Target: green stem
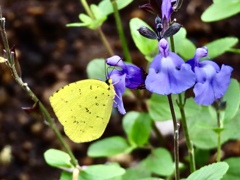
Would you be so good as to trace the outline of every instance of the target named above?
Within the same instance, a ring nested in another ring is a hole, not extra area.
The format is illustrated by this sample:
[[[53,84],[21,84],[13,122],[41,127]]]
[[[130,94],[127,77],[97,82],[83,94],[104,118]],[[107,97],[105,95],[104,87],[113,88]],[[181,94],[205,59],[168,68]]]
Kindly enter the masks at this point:
[[[81,0],[81,3],[83,6],[88,15],[89,16],[93,19],[95,19],[95,17],[90,8],[86,0]]]
[[[186,139],[186,144],[187,146],[190,159],[190,169],[191,173],[195,171],[196,169],[195,163],[194,150],[193,145],[190,139],[190,137],[188,131],[187,123],[185,114],[184,107],[185,104],[183,103],[181,94],[179,94],[178,97],[178,106],[180,110],[182,126],[183,128],[184,135]]]
[[[113,56],[114,54],[114,53],[107,39],[100,26],[97,29],[97,31],[102,41],[102,42],[106,48],[109,54],[109,56]],[[93,18],[91,19],[96,19],[96,18],[92,12],[86,0],[81,0],[81,2],[83,6],[89,17]]]
[[[193,172],[196,170],[195,159],[194,154],[194,150],[193,145],[190,139],[190,137],[188,131],[187,123],[185,113],[184,107],[185,103],[184,105],[181,94],[179,94],[178,97],[178,106],[180,110],[182,123],[184,135],[186,139],[186,144],[187,146],[190,159],[190,171]],[[171,48],[172,52],[175,52],[175,48],[173,36],[171,36],[170,39],[171,44]]]
[[[221,131],[218,131],[218,141],[217,145],[218,143],[217,150],[217,162],[220,162],[221,160],[222,153],[221,152]],[[220,113],[217,109],[217,115],[218,127],[220,130],[221,126]]]
[[[66,142],[65,141],[55,124],[52,119],[50,115],[45,107],[39,100],[36,96],[31,90],[26,83],[24,83],[20,77],[19,77],[15,68],[12,69],[13,75],[16,81],[28,94],[35,103],[38,103],[39,107],[41,110],[49,125],[53,130],[56,135],[60,141],[71,158],[71,161],[74,166],[77,166],[78,164],[75,157],[74,156],[70,148]]]
[[[167,96],[168,98],[168,100],[169,104],[172,117],[173,121],[174,133],[174,152],[175,168],[175,180],[179,180],[180,179],[179,164],[179,125],[176,118],[173,104],[171,94]]]
[[[175,48],[173,36],[170,37],[171,51],[174,52],[175,52]]]
[[[128,62],[131,62],[131,58],[130,53],[128,48],[128,44],[127,44],[123,29],[120,16],[119,13],[116,0],[111,0],[112,6],[114,11],[114,15],[118,31],[119,36],[122,44],[125,60]]]
[[[18,74],[16,69],[14,65],[14,63],[12,65],[10,61],[9,63],[8,61],[7,64],[9,67],[11,71],[13,76],[16,81],[28,94],[35,103],[39,105],[39,107],[47,121],[49,125],[53,130],[64,147],[71,158],[71,161],[74,166],[76,166],[78,165],[77,161],[68,145],[64,140],[61,134],[57,128],[50,115],[45,107],[39,100],[36,96],[31,90],[26,83],[23,82],[21,78]],[[13,57],[12,52],[11,52],[7,42],[8,42],[6,34],[5,27],[3,23],[1,23],[1,28],[0,26],[2,38],[4,43],[4,47],[6,52],[7,58],[11,58],[7,61],[11,60],[13,63],[14,61]]]
[[[110,56],[113,56],[114,54],[114,53],[106,37],[101,28],[102,27],[98,27],[98,29],[97,30],[103,43],[107,50]]]

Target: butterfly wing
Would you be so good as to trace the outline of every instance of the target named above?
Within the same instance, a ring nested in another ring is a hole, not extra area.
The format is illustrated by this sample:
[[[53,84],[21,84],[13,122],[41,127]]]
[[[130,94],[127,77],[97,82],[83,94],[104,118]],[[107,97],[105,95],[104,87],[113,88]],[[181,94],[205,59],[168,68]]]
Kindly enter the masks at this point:
[[[70,84],[65,86],[53,94],[50,98],[50,102],[53,109],[60,122],[64,126],[64,130],[66,134],[72,141],[77,142],[86,142],[94,140],[100,137],[103,133],[109,121],[112,109],[115,93],[112,83],[108,84],[102,81],[89,79],[76,82]]]

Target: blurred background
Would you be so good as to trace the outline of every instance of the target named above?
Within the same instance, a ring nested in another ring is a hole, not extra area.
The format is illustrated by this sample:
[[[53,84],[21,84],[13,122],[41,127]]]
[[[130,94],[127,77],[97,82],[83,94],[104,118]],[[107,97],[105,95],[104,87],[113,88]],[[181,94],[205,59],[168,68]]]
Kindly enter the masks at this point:
[[[2,9],[3,15],[6,19],[6,26],[10,47],[15,47],[17,54],[18,60],[21,66],[23,79],[54,116],[48,100],[49,96],[57,89],[62,86],[71,82],[87,78],[86,73],[86,67],[89,61],[94,58],[107,58],[109,56],[97,33],[86,28],[67,28],[66,24],[79,21],[78,16],[80,12],[85,12],[79,0],[5,0],[1,0],[0,5]],[[43,154],[47,149],[52,148],[63,149],[52,130],[41,120],[29,115],[22,110],[22,107],[30,107],[34,104],[28,96],[14,80],[9,71],[4,64],[0,64],[0,153],[9,152],[5,160],[0,162],[0,179],[38,180],[39,179],[58,179],[61,171],[48,166],[44,161]],[[222,37],[233,36],[240,38],[239,29],[239,15],[230,18],[219,22],[209,23],[205,23],[201,22],[200,17],[203,11],[209,6],[211,2],[207,0],[185,0],[180,10],[172,16],[188,30],[188,37],[196,46],[200,47],[211,41],[215,40]],[[126,8],[120,11],[125,32],[133,61],[135,64],[145,68],[147,63],[143,55],[140,54],[134,44],[130,35],[129,24],[130,19],[134,17],[139,17],[153,27],[155,17],[140,10],[138,6],[148,2],[148,0],[139,0],[133,2]],[[123,57],[123,53],[115,24],[113,15],[110,15],[102,27],[103,31],[114,50],[115,54]],[[104,163],[105,159],[100,159],[94,160],[86,156],[86,151],[89,144],[73,144],[67,137],[66,139],[78,159],[80,164]],[[233,77],[239,80],[240,64],[239,55],[230,53],[226,53],[215,60],[217,63],[230,65],[234,67]],[[123,134],[121,126],[121,115],[114,114],[103,137]],[[129,103],[134,103],[126,100],[126,110],[128,111],[135,107]],[[3,45],[1,41],[0,46],[0,56],[3,56]],[[97,3],[101,1],[88,0],[89,3]],[[103,64],[103,73],[105,73],[105,68]],[[56,122],[61,130],[61,125]]]

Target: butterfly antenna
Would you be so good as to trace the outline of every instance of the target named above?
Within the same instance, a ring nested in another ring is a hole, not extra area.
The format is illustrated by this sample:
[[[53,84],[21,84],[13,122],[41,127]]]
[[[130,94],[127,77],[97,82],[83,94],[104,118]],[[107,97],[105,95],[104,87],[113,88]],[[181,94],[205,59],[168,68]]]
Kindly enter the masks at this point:
[[[118,62],[122,61],[122,59],[121,57],[117,62],[117,63],[113,65],[113,67],[110,72],[109,76],[108,77],[106,73],[106,79],[109,79],[110,78],[113,71],[114,70],[117,68],[116,64],[117,66]],[[108,67],[104,69],[107,69],[107,73],[112,66],[108,66]],[[114,84],[116,84],[115,82]],[[105,63],[105,65],[106,65],[106,64]]]

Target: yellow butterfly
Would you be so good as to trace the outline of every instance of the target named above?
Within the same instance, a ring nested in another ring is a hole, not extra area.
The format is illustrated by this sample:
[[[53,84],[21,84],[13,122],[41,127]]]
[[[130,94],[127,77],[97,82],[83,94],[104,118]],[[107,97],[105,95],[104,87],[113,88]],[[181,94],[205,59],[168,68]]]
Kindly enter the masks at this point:
[[[66,134],[71,140],[77,143],[84,142],[88,142],[99,138],[103,133],[109,121],[114,101],[115,93],[114,87],[112,83],[112,79],[108,79],[106,82],[92,79],[83,80],[72,83],[63,87],[54,93],[50,98],[50,102],[53,109],[60,122],[63,126]]]

